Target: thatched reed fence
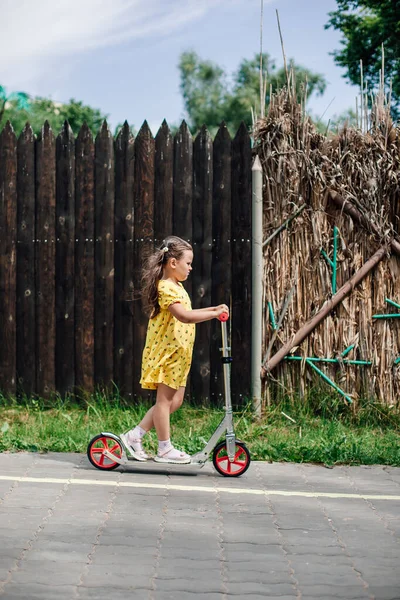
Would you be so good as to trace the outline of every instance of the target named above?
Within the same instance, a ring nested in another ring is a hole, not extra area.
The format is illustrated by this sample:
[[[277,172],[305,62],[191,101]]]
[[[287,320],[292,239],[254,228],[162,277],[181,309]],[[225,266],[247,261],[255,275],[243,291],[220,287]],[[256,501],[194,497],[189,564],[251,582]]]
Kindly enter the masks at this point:
[[[134,400],[143,395],[139,382],[141,357],[147,322],[139,299],[140,273],[143,256],[167,235],[173,233],[191,241],[194,248],[194,269],[187,286],[195,308],[223,302],[232,304],[232,349],[238,367],[232,371],[234,402],[239,405],[250,392],[250,377],[251,195],[251,145],[248,131],[242,125],[233,140],[223,124],[213,141],[205,126],[194,140],[184,122],[174,137],[165,121],[154,139],[145,121],[135,140],[126,124],[114,141],[106,123],[95,138],[85,125],[75,139],[67,123],[56,138],[47,123],[37,140],[28,124],[17,141],[11,126],[7,123],[0,136],[0,392],[13,395],[19,392],[47,397],[55,393],[90,392],[97,386],[111,388],[115,384],[125,398]],[[220,338],[219,323],[211,322],[198,327],[189,392],[193,399],[217,404],[222,392],[219,354]]]
[[[276,391],[295,396],[320,383],[322,377],[328,378],[351,403],[361,397],[374,398],[391,405],[397,404],[400,391],[400,160],[400,132],[392,123],[386,111],[372,110],[372,125],[367,133],[346,127],[336,135],[320,135],[310,120],[285,91],[274,97],[267,116],[258,122],[255,134],[256,146],[264,171],[264,240],[265,269],[264,274],[264,366],[265,398],[268,403]]]

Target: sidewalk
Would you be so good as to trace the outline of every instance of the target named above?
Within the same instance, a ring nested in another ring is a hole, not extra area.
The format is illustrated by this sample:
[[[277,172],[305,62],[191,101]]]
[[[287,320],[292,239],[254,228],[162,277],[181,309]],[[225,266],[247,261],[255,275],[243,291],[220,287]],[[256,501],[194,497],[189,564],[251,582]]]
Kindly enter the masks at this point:
[[[136,473],[131,466],[110,472],[95,471],[83,454],[0,454],[0,600],[135,600],[222,600],[230,598],[257,600],[359,599],[400,600],[400,469],[385,467],[337,467],[333,469],[310,465],[253,463],[241,478],[220,478],[210,464],[195,475],[177,474]]]

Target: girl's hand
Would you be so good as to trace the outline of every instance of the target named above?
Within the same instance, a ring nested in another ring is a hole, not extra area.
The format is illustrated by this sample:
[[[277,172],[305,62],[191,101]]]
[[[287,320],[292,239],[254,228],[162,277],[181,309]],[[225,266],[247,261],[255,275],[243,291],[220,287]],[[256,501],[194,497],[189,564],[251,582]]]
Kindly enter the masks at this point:
[[[223,313],[227,313],[229,316],[229,309],[227,305],[226,304],[222,304],[216,307],[215,306],[216,314],[216,318],[217,318]]]

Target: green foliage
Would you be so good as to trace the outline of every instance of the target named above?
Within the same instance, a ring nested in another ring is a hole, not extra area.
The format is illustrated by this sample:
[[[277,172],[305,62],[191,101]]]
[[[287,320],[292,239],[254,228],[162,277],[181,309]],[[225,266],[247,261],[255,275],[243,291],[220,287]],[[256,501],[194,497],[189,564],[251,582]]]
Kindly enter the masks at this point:
[[[394,108],[400,110],[400,2],[392,0],[337,0],[337,10],[329,13],[329,20],[325,27],[341,31],[343,35],[341,50],[333,52],[336,63],[347,70],[345,76],[352,84],[360,85],[360,59],[363,64],[364,78],[370,89],[379,85],[379,73],[382,63],[381,47],[384,43],[385,59],[385,70],[386,80],[392,79]]]
[[[1,113],[1,90],[5,88],[0,88],[0,129],[9,119],[17,135],[19,135],[28,121],[31,125],[34,133],[38,134],[46,120],[49,121],[51,127],[56,135],[58,134],[66,120],[67,120],[76,136],[85,121],[93,134],[96,135],[107,115],[102,114],[100,110],[91,108],[79,101],[72,99],[66,104],[55,102],[50,99],[37,97],[29,99],[29,101],[22,102],[23,98],[12,95],[8,96],[5,101],[3,100],[4,109]],[[28,97],[25,93],[21,96]]]
[[[235,430],[239,438],[245,441],[254,460],[305,462],[313,462],[331,465],[336,463],[357,464],[385,464],[400,466],[400,413],[398,409],[368,401],[360,402],[357,411],[339,398],[316,389],[311,391],[307,399],[303,401],[283,398],[270,406],[261,420],[255,419],[250,406],[235,415]],[[0,396],[0,451],[40,451],[85,452],[90,438],[102,431],[124,432],[139,422],[149,407],[146,403],[133,406],[125,402],[116,391],[112,394],[98,393],[80,400],[56,397],[51,401],[35,398],[6,399]],[[175,445],[193,454],[201,449],[221,420],[224,411],[218,409],[202,408],[187,405],[171,416],[172,434]],[[145,437],[145,447],[152,453],[156,453],[157,441],[154,431]]]
[[[221,67],[210,61],[204,61],[194,52],[185,52],[181,55],[179,66],[181,81],[181,89],[192,130],[198,131],[204,123],[213,134],[224,120],[232,134],[236,132],[242,121],[250,128],[252,124],[252,109],[259,114],[260,104],[260,59],[256,56],[251,60],[243,60],[234,74],[230,85],[227,75]],[[291,61],[287,69],[294,69],[298,99],[303,98],[305,82],[307,81],[307,98],[314,93],[322,94],[326,87],[326,79],[321,75],[313,72]],[[275,63],[268,54],[263,54],[263,72],[267,72],[267,91],[265,101],[269,103],[270,89],[275,92],[286,85],[286,73],[283,67],[278,69]]]

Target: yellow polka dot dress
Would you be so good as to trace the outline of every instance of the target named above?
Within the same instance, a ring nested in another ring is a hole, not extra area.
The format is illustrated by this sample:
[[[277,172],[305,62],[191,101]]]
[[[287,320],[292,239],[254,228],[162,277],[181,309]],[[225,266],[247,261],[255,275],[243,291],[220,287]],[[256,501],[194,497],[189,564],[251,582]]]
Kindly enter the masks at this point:
[[[145,346],[142,359],[141,386],[145,389],[156,389],[160,382],[176,390],[181,386],[185,386],[191,364],[195,333],[195,324],[182,323],[171,314],[168,307],[175,303],[181,303],[186,310],[192,310],[191,303],[189,296],[181,283],[176,284],[166,280],[160,280],[158,286],[158,298],[160,309],[159,314],[149,320]]]

